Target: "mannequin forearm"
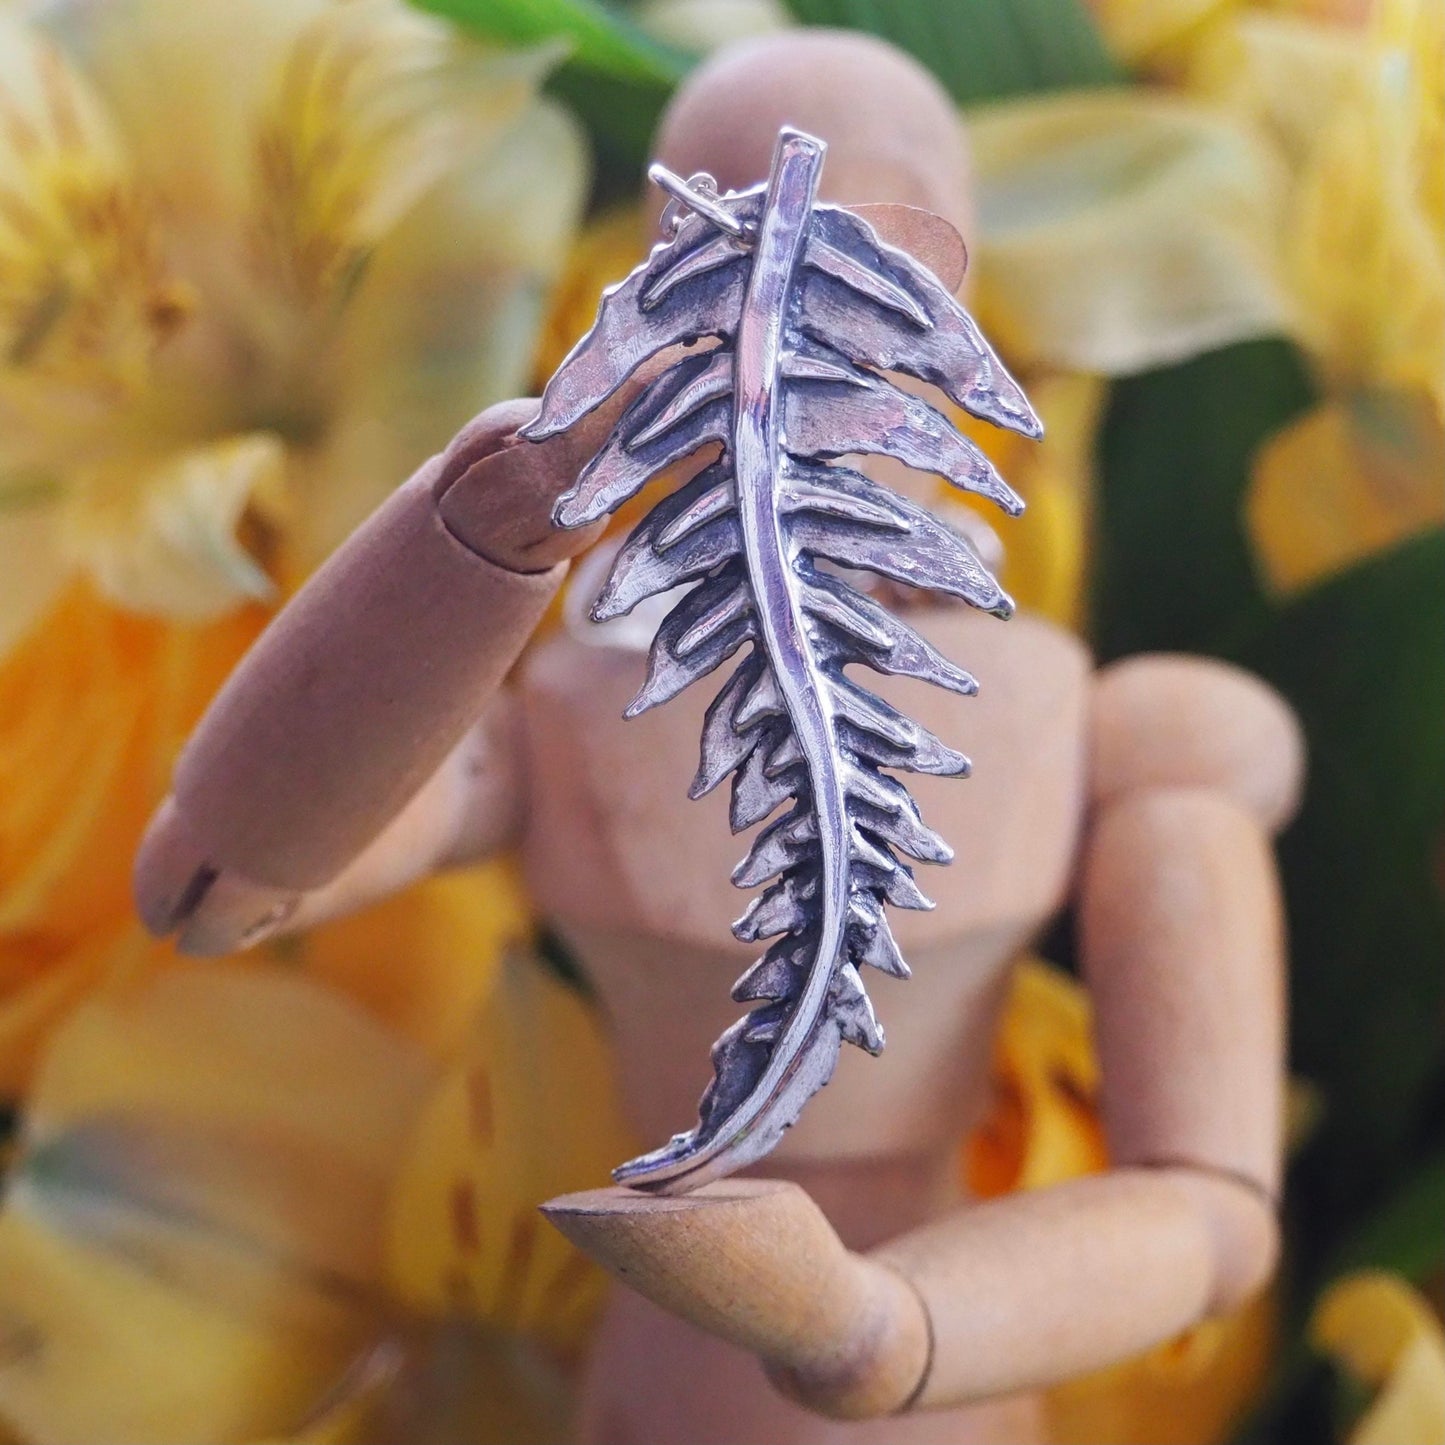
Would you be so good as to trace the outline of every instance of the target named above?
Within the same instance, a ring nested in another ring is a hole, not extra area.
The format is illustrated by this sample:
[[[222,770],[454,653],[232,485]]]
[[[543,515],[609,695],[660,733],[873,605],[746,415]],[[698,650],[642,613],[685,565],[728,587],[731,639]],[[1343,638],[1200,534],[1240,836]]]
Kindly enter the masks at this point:
[[[1278,1250],[1273,1201],[1279,1174],[1283,1064],[1282,945],[1277,882],[1264,821],[1221,775],[1215,786],[1160,787],[1156,767],[1139,780],[1120,776],[1090,828],[1080,883],[1082,957],[1095,1000],[1105,1123],[1115,1169],[1105,1174],[964,1208],[882,1246],[867,1263],[892,1268],[913,1293],[873,1291],[895,1305],[886,1327],[863,1326],[844,1312],[825,1322],[833,1350],[821,1368],[818,1338],[780,1339],[776,1326],[797,1243],[771,1225],[752,1228],[742,1209],[713,1219],[704,1190],[688,1215],[665,1214],[656,1202],[597,1196],[582,1215],[563,1199],[547,1211],[584,1248],[615,1268],[612,1211],[628,1219],[627,1283],[651,1297],[650,1252],[668,1260],[674,1279],[664,1303],[705,1328],[719,1329],[717,1314],[696,1315],[675,1276],[688,1272],[695,1284],[717,1272],[719,1298],[742,1277],[760,1281],[751,1309],[768,1329],[726,1335],[761,1353],[779,1387],[824,1414],[942,1406],[1043,1385],[1125,1358],[1249,1297],[1266,1281]],[[817,1250],[840,1271],[863,1267],[857,1256]],[[798,1228],[827,1229],[820,1213],[797,1205]],[[684,1250],[670,1234],[680,1219],[693,1236]],[[755,1320],[740,1310],[727,1327],[750,1331]],[[1279,735],[1272,750],[1286,767],[1290,752]],[[920,1302],[929,1326],[919,1341]]]
[[[1257,1218],[1259,1229],[1273,1233],[1264,1205],[1233,1185],[1238,1201],[1205,1200],[1189,1170],[1125,1169],[961,1210],[885,1246],[872,1257],[893,1267],[914,1285],[929,1311],[934,1337],[933,1361],[914,1403],[920,1408],[940,1407],[1046,1385],[1119,1361],[1170,1338],[1211,1314],[1227,1260],[1221,1259],[1213,1207],[1238,1208]],[[1211,1195],[1217,1181],[1203,1181]]]
[[[327,882],[384,827],[443,761],[498,686],[544,612],[566,569],[526,575],[508,571],[464,548],[441,524],[431,486],[436,465],[430,464],[400,490],[332,559],[275,622],[227,684],[182,755],[173,780],[176,804],[187,819],[203,819],[216,863],[260,883],[305,889]],[[340,618],[346,621],[346,638],[334,634]]]
[[[1284,809],[1250,810],[1254,789],[1229,787],[1233,775],[1180,746],[1189,779],[1206,778],[1215,786],[1168,786],[1168,773],[1153,760],[1128,777],[1124,762],[1090,832],[1081,884],[1081,956],[1095,1006],[1105,1127],[1116,1172],[965,1210],[884,1247],[877,1256],[912,1280],[928,1306],[935,1333],[934,1362],[918,1403],[939,1405],[1046,1383],[1126,1357],[1250,1296],[1267,1280],[1278,1247],[1273,1202],[1279,1179],[1282,1121],[1284,960],[1278,886],[1266,828]],[[1271,796],[1292,793],[1298,764],[1286,715],[1259,734],[1275,764],[1265,779]],[[1244,680],[1183,661],[1151,665],[1172,684],[1188,683],[1203,697],[1245,686]]]
[[[487,705],[539,621],[565,573],[565,558],[591,542],[593,532],[559,533],[550,526],[550,503],[571,481],[597,438],[589,435],[538,447],[516,441],[515,430],[536,408],[524,400],[494,407],[467,426],[443,455],[426,463],[319,571],[271,625],[224,687],[179,759],[171,796],[151,824],[136,864],[136,895],[143,917],[155,933],[180,930],[182,947],[195,952],[224,952],[288,921],[303,894],[329,883],[375,841],[437,771]],[[498,792],[482,783],[456,806],[427,812],[433,833],[459,808],[472,835],[487,836],[488,821],[471,815]],[[434,864],[447,862],[447,840],[437,837]]]

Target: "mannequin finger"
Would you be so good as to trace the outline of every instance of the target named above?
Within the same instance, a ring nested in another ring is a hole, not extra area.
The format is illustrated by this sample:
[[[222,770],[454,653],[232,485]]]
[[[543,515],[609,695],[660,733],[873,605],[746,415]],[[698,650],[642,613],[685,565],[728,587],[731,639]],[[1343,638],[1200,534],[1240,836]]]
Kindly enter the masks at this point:
[[[521,774],[517,765],[516,706],[511,696],[504,693],[386,828],[330,883],[310,892],[269,889],[231,873],[224,874],[180,926],[176,945],[182,954],[214,956],[353,913],[396,893],[428,875],[481,861],[510,845],[519,834],[523,804]]]

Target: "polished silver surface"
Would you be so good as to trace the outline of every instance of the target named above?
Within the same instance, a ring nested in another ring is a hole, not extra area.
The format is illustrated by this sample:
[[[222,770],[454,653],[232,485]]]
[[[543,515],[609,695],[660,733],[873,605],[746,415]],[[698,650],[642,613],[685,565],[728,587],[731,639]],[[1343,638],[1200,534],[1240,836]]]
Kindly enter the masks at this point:
[[[697,1126],[614,1172],[621,1183],[681,1193],[765,1156],[832,1072],[843,1041],[877,1053],[885,1043],[858,969],[862,964],[907,977],[883,907],[929,908],[905,859],[941,863],[952,857],[890,770],[964,775],[968,761],[843,672],[851,663],[926,680],[967,695],[976,682],[836,570],[862,569],[914,587],[940,591],[1006,618],[1013,605],[963,537],[920,507],[834,459],[862,453],[889,455],[1020,513],[1022,501],[942,413],[879,374],[898,371],[936,385],[972,414],[1036,437],[1042,430],[1026,399],[961,306],[925,267],[883,242],[859,216],[815,201],[826,146],[798,130],[781,131],[767,185],[718,197],[709,177],[679,178],[656,165],[650,173],[670,196],[671,237],[603,298],[597,322],[555,373],[524,436],[537,441],[565,430],[616,392],[645,360],[678,348],[677,359],[644,388],[554,512],[558,526],[583,526],[614,510],[670,465],[716,443],[722,455],[652,509],[622,547],[592,612],[599,621],[623,615],[645,599],[693,582],[659,627],[630,717],[666,701],[749,647],[706,714],[694,798],[731,779],[734,832],[765,822],[732,879],[740,888],[766,887],[733,928],[740,941],[775,940],[732,990],[751,1009],[718,1040]]]

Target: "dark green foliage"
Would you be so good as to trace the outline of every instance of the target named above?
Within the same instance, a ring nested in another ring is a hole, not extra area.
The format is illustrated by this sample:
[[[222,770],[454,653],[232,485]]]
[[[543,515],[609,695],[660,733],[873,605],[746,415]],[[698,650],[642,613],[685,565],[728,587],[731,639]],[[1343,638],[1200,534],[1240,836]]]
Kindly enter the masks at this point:
[[[1418,537],[1329,581],[1279,612],[1241,651],[1241,657],[1281,689],[1300,713],[1310,746],[1310,774],[1304,809],[1280,848],[1288,895],[1294,968],[1293,1035],[1297,1067],[1325,1087],[1327,1112],[1319,1140],[1321,1208],[1347,1210],[1378,1194],[1386,1169],[1403,1166],[1405,1151],[1420,1132],[1424,1105],[1445,1053],[1445,912],[1437,872],[1445,833],[1445,530]]]
[[[1005,5],[994,0],[787,0],[796,18],[811,24],[861,30],[884,37],[928,66],[960,104],[973,104],[1036,92],[1115,84],[1123,78],[1081,0],[1013,0]]]
[[[487,39],[527,45],[565,39],[572,49],[548,82],[548,91],[567,104],[586,128],[593,144],[595,160],[594,199],[600,202],[638,192],[653,129],[671,92],[693,62],[691,57],[655,41],[631,22],[621,8],[598,0],[417,0],[421,7],[446,16]]]
[[[1219,650],[1225,639],[1264,624],[1267,610],[1241,521],[1251,457],[1260,443],[1310,402],[1311,389],[1297,351],[1283,340],[1263,340],[1237,344],[1182,363],[1115,382],[1099,439],[1100,509],[1094,554],[1093,640],[1103,659],[1149,649]]]

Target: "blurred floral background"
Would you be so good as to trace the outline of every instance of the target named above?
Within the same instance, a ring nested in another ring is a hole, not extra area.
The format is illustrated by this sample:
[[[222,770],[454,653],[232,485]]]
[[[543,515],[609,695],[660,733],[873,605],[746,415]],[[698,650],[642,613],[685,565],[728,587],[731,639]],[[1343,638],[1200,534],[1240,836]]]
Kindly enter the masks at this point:
[[[12,0],[0,6],[0,1141],[0,1441],[557,1441],[603,1282],[534,1212],[548,1195],[598,1182],[624,1151],[597,1017],[535,927],[507,861],[430,881],[367,913],[220,963],[190,964],[144,936],[129,904],[129,859],[182,741],[220,681],[289,592],[422,459],[487,402],[530,391],[590,321],[600,288],[635,262],[654,216],[637,199],[649,132],[695,57],[730,39],[792,24],[847,25],[882,33],[932,67],[966,115],[978,174],[975,310],[1043,412],[1049,439],[999,458],[1030,504],[1003,579],[1024,604],[1084,631],[1102,659],[1141,649],[1197,649],[1257,668],[1300,710],[1312,755],[1306,806],[1282,844],[1293,946],[1294,1077],[1286,1266],[1268,1299],[1051,1398],[1059,1440],[1445,1443],[1445,103],[1445,4],[1432,0],[946,0],[888,5],[855,0],[293,0]],[[960,1151],[960,1170],[981,1194],[1033,1187],[1104,1166],[1086,1000],[1072,979],[1067,925],[1021,966],[995,1063],[996,1110]]]

